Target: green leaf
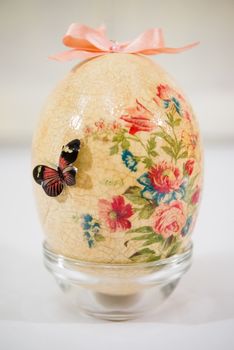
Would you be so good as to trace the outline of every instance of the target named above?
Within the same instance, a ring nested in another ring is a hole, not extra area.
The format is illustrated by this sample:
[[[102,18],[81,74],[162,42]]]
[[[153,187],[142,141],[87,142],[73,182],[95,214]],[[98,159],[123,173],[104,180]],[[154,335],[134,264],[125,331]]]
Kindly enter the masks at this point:
[[[169,126],[173,128],[174,126],[174,118],[173,113],[167,113],[168,122],[167,120],[166,122]]]
[[[169,236],[164,242],[164,246],[163,244],[164,249],[166,249],[170,247],[176,240],[177,238],[174,236],[173,235]]]
[[[132,240],[144,240],[148,239],[147,240],[152,238],[156,235],[155,232],[153,233],[146,234],[132,238]]]
[[[189,152],[185,151],[183,153],[178,155],[177,158],[177,159],[186,158],[188,157],[188,153]]]
[[[174,126],[179,126],[181,122],[181,118],[179,118],[173,121],[175,122],[174,123],[173,122]]]
[[[176,108],[173,102],[171,105],[171,106],[170,110],[168,114],[168,116],[169,114],[172,119],[174,116],[174,114],[178,113],[177,112]]]
[[[147,246],[155,243],[161,242],[163,241],[163,237],[162,236],[155,233],[154,232],[154,236],[150,237],[152,236],[150,235],[143,245],[143,246]]]
[[[142,249],[132,255],[131,257],[140,255],[144,255],[153,254],[155,253],[154,250],[147,248],[143,248],[145,249]]]
[[[118,153],[119,149],[118,144],[116,144],[110,148],[110,155],[113,155]]]
[[[130,201],[135,204],[142,205],[144,205],[148,204],[148,200],[143,198],[142,199],[141,192],[141,188],[137,186],[131,186],[125,191],[123,195]]]
[[[141,227],[140,227],[133,229],[127,231],[126,233],[154,233],[154,231],[152,227],[150,226],[143,226]]]
[[[146,262],[150,262],[157,261],[161,259],[161,256],[160,256],[153,255],[149,257]]]
[[[125,150],[129,148],[130,146],[130,142],[125,138],[124,138],[121,144],[122,149]]]
[[[160,259],[160,256],[156,256],[154,251],[148,248],[144,248],[130,256],[130,259],[135,262],[146,262],[155,261]]]
[[[112,142],[116,142],[120,143],[124,138],[124,134],[125,133],[121,132],[117,134],[112,138]]]
[[[134,155],[135,160],[138,162],[140,162],[142,158],[142,156],[136,156]]]
[[[154,158],[155,157],[159,154],[155,151],[154,150],[150,151],[150,156],[151,154]]]
[[[105,239],[105,237],[99,233],[95,233],[94,236],[95,240],[98,242],[104,241]]]
[[[151,218],[149,217],[153,214],[155,207],[150,204],[145,205],[141,210],[140,210],[138,215],[140,219],[146,219]]]
[[[146,158],[148,157],[144,158],[143,163],[144,163],[146,168],[151,168],[153,166],[153,162],[151,158]]]
[[[142,254],[149,254],[154,253],[152,254],[156,253],[152,250],[148,248],[145,248],[141,250],[137,253]]]
[[[162,149],[169,155],[173,158],[175,158],[175,153],[174,155],[173,149],[167,146],[162,146]]]
[[[182,243],[183,242],[178,242],[178,241],[174,244],[173,245],[167,254],[167,257],[169,257],[177,253],[179,248],[180,248],[180,247]]]
[[[155,138],[153,137],[154,138],[150,138],[147,143],[147,146],[148,150],[151,150],[155,149],[156,145]]]
[[[162,236],[157,234],[153,231],[153,233],[151,233],[152,228],[150,228],[150,232],[147,234],[145,234],[131,238],[124,243],[124,244],[126,247],[130,240],[131,241],[145,241],[142,246],[147,246],[156,243],[161,242],[163,240]]]
[[[178,143],[178,140],[175,144],[174,148],[175,154],[177,154],[178,155],[181,150],[182,150],[184,146],[183,147],[183,142],[181,139]]]
[[[159,132],[158,131],[157,136],[163,139],[170,145],[173,147],[174,147],[175,143],[175,141],[170,135],[163,131],[164,132]]]

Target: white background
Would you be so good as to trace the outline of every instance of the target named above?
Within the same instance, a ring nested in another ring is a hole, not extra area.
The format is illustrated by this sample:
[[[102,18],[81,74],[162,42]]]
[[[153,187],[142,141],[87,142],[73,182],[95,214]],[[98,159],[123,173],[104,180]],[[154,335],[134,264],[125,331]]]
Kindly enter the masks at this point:
[[[150,0],[87,1],[76,0],[58,1],[0,0],[0,38],[1,42],[0,89],[0,175],[1,191],[0,214],[0,350],[75,349],[180,349],[234,349],[234,218],[233,211],[234,185],[234,117],[233,113],[234,71],[233,67],[234,57],[234,0],[213,1],[171,0],[156,1]],[[85,318],[70,306],[42,264],[41,242],[43,238],[36,213],[31,188],[30,143],[40,110],[48,94],[75,63],[60,63],[49,61],[46,56],[62,51],[61,38],[72,21],[95,26],[106,23],[110,37],[119,41],[133,38],[147,28],[157,26],[164,28],[167,46],[180,46],[197,40],[201,40],[201,45],[193,50],[177,55],[164,55],[155,57],[176,79],[189,97],[197,113],[205,143],[205,181],[202,205],[194,235],[195,248],[193,265],[172,295],[153,316],[147,316],[138,320],[122,323],[111,323]]]

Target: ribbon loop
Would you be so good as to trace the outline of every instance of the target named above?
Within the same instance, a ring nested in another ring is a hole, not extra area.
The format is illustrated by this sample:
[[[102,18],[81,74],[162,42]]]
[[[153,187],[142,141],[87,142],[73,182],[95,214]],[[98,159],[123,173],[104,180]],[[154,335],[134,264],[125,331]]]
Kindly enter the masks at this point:
[[[179,48],[170,48],[165,46],[164,42],[163,33],[160,28],[154,28],[147,30],[141,34],[131,42],[119,43],[109,40],[106,34],[106,30],[105,26],[102,26],[97,29],[94,29],[85,25],[81,25],[74,23],[72,23],[63,39],[64,45],[72,49],[49,57],[51,59],[61,61],[66,61],[78,58],[84,59],[106,54],[109,53],[128,53],[135,54],[152,55],[164,53],[178,53],[190,49],[200,43],[196,42]]]

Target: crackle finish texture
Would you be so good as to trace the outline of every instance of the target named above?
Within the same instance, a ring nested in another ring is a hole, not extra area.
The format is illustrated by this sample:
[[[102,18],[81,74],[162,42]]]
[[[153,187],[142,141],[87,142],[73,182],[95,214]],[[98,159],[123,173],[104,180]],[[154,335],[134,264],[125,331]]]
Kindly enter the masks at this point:
[[[80,153],[74,165],[78,170],[76,176],[76,186],[66,186],[58,197],[48,197],[40,186],[35,184],[35,192],[41,220],[49,247],[55,252],[65,256],[87,261],[111,263],[123,263],[155,261],[183,251],[191,237],[191,233],[195,223],[201,190],[202,162],[199,132],[192,109],[181,91],[164,70],[149,59],[139,55],[119,54],[109,54],[83,62],[74,68],[58,86],[49,98],[40,120],[33,142],[33,167],[39,164],[57,167],[58,161],[62,146],[77,138],[81,141]]]

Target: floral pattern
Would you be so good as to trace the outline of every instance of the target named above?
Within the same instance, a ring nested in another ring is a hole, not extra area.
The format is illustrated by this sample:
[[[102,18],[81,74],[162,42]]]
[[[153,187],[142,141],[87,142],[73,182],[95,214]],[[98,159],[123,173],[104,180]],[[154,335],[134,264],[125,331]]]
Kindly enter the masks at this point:
[[[122,151],[122,159],[126,167],[132,171],[132,172],[136,172],[137,170],[137,162],[136,158],[133,155],[129,150],[126,149]]]
[[[165,161],[161,161],[163,162],[157,164],[149,170],[148,175],[152,185],[155,190],[161,193],[167,193],[173,190],[176,190],[180,187],[182,180],[179,169],[176,167],[170,164],[168,165]]]
[[[187,107],[187,104],[183,96],[180,94],[174,89],[166,84],[161,84],[157,87],[156,91],[156,95],[154,99],[155,102],[160,106],[166,109],[170,109],[173,105],[180,117],[186,117],[190,121],[191,117]]]
[[[158,205],[159,205],[160,202],[165,202],[169,203],[173,200],[181,199],[185,196],[186,186],[186,178],[181,180],[180,185],[181,186],[176,187],[175,186],[173,190],[172,183],[169,183],[173,181],[173,180],[176,181],[174,185],[178,184],[178,180],[176,179],[170,179],[170,173],[165,176],[164,174],[166,184],[165,185],[160,187],[156,187],[156,184],[152,182],[152,173],[150,179],[150,173],[144,173],[141,177],[136,180],[145,187],[141,190],[141,193],[142,197],[150,199]],[[154,176],[153,181],[160,181],[159,177],[155,177]],[[149,171],[153,172],[156,170],[153,168]]]
[[[196,189],[191,198],[191,204],[195,205],[199,202],[200,194],[200,188],[198,187],[196,187]]]
[[[99,198],[97,202],[98,208],[98,219],[94,219],[92,215],[86,214],[82,216],[81,225],[84,236],[90,248],[105,240],[105,231],[112,235],[122,231],[126,236],[124,247],[130,247],[132,242],[138,242],[139,248],[135,253],[129,256],[129,260],[137,262],[144,261],[153,261],[173,255],[180,251],[184,239],[189,235],[194,224],[201,190],[200,177],[200,159],[198,137],[192,126],[192,113],[183,96],[167,84],[161,84],[156,87],[154,96],[148,104],[151,108],[146,107],[144,103],[136,99],[134,105],[126,109],[124,113],[119,116],[119,120],[109,123],[101,119],[92,126],[86,126],[85,131],[86,138],[92,137],[96,140],[110,144],[109,153],[110,157],[118,157],[120,166],[125,168],[131,176],[135,176],[135,184],[125,188],[122,192],[107,198]],[[163,124],[157,117],[157,110],[164,114]]]
[[[73,219],[76,223],[80,223],[80,225],[83,231],[83,235],[84,239],[87,243],[89,248],[90,248],[94,247],[97,242],[105,241],[105,237],[100,233],[101,227],[99,221],[95,219],[92,215],[88,214],[85,214],[80,217],[76,215],[73,215]]]
[[[156,208],[154,215],[153,222],[153,227],[154,231],[158,234],[161,234],[164,238],[168,238],[172,235],[176,236],[181,234],[181,232],[186,222],[186,218],[184,209],[181,201],[175,201],[170,204],[164,204]]]
[[[129,204],[125,204],[125,199],[121,196],[114,196],[111,202],[105,199],[100,199],[99,202],[99,217],[103,219],[103,220],[111,232],[115,232],[118,230],[123,230],[130,229],[131,227],[131,223],[129,219],[133,214],[132,206]]]
[[[152,121],[152,113],[144,106],[137,100],[136,101],[136,106],[132,108],[127,109],[128,114],[127,115],[123,115],[119,118],[127,122],[129,129],[129,134],[133,135],[141,131],[146,131],[148,132],[153,130],[155,125]]]
[[[195,159],[190,159],[185,163],[184,168],[184,173],[190,176],[192,174],[194,166],[195,161],[193,160]]]

